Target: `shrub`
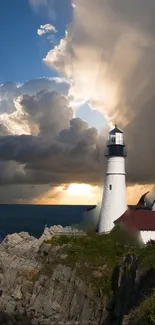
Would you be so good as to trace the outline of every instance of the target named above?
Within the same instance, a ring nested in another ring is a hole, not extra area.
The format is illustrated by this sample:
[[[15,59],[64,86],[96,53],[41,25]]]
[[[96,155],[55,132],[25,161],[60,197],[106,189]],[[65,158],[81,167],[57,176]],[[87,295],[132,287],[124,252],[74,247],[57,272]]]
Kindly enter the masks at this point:
[[[142,303],[136,316],[140,319],[142,320],[142,324],[145,325],[155,325],[155,289],[151,297],[146,297],[146,298],[143,303]]]
[[[64,254],[68,255],[63,262],[61,259],[61,262],[75,268],[79,276],[84,279],[84,281],[92,284],[97,291],[102,289],[102,292],[110,294],[111,292],[111,278],[113,269],[117,263],[121,260],[124,254],[128,251],[128,247],[126,247],[121,243],[119,241],[120,236],[118,236],[118,240],[116,240],[116,233],[114,236],[114,233],[110,234],[99,235],[95,233],[87,233],[86,236],[65,236],[54,237],[48,242],[53,246],[62,246],[63,255]],[[97,276],[97,272],[102,274],[102,278]]]

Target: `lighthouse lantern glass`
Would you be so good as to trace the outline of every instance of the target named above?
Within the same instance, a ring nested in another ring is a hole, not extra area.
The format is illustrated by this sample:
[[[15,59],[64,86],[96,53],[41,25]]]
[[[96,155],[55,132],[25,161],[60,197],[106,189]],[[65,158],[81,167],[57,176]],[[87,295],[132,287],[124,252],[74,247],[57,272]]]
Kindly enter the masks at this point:
[[[114,134],[110,134],[109,141],[109,145],[112,144],[120,145],[124,145],[124,143],[123,134],[121,133],[115,133],[115,136]]]
[[[109,144],[115,144],[116,142],[116,135],[110,135],[109,140]]]
[[[121,145],[125,144],[124,143],[123,134],[121,133],[116,133],[116,144]]]

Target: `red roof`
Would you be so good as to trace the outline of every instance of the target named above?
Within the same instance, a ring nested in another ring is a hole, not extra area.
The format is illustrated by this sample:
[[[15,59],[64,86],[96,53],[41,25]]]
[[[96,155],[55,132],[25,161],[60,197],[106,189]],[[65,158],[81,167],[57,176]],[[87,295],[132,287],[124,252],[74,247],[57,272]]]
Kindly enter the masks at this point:
[[[149,210],[134,210],[128,209],[123,215],[114,222],[116,224],[122,223],[126,225],[127,226],[135,228],[138,230],[151,231],[155,231],[155,211]]]

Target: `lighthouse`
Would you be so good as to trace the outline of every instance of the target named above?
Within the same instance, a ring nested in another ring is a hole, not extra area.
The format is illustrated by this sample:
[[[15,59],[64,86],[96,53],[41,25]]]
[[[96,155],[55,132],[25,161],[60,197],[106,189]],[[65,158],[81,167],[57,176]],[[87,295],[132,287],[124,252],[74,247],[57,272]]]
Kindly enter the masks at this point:
[[[98,232],[101,233],[107,233],[111,231],[114,226],[114,221],[120,217],[127,209],[126,194],[126,187],[125,160],[126,154],[125,150],[125,146],[123,133],[115,124],[115,128],[109,132],[109,139],[107,145],[107,155],[106,153],[107,160],[106,173],[105,177],[104,190],[101,206],[99,223]]]

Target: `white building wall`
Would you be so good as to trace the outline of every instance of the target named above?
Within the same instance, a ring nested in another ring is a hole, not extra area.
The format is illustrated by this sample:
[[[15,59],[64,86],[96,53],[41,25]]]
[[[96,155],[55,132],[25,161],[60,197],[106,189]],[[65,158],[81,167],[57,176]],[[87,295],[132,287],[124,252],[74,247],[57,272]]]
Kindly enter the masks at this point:
[[[125,161],[124,157],[110,157],[107,161],[107,169],[104,190],[101,208],[99,226],[99,233],[106,232],[110,232],[114,226],[114,221],[120,217],[127,209],[126,194],[125,168]]]
[[[140,233],[142,240],[144,243],[145,244],[150,240],[155,240],[155,231],[140,231]]]
[[[123,157],[109,157],[107,160],[107,165],[106,176],[110,174],[114,174],[115,175],[119,174],[123,174],[124,178],[125,176],[125,158]]]

